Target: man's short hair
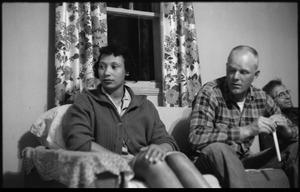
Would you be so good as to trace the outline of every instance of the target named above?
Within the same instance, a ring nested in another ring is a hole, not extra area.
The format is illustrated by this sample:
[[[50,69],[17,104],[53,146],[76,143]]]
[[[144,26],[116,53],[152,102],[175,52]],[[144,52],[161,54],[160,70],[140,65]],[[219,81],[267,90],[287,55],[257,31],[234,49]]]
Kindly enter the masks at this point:
[[[253,48],[247,45],[239,45],[235,47],[230,51],[233,52],[239,50],[246,50],[250,52],[256,57],[258,57],[258,52]]]
[[[256,59],[257,57],[257,68],[258,66],[258,58],[259,56],[257,51],[253,48],[247,45],[239,45],[235,47],[231,50],[229,55],[227,59],[227,63],[229,63],[231,60],[233,55],[236,51],[240,51],[244,50],[249,52],[253,54]]]
[[[273,89],[277,86],[283,85],[281,79],[277,78],[277,79],[272,80],[267,83],[262,89],[264,91],[269,95],[273,97],[274,97],[272,94]]]

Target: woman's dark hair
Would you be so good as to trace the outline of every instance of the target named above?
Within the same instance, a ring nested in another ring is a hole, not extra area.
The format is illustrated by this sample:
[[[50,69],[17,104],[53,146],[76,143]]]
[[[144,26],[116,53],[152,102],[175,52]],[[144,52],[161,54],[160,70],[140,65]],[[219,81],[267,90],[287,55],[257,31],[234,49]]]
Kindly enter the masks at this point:
[[[273,89],[277,86],[283,85],[282,84],[282,83],[281,79],[277,78],[277,79],[272,80],[267,83],[262,89],[264,91],[269,95],[272,97],[273,97],[272,93],[271,93]]]
[[[114,44],[110,44],[106,46],[101,48],[100,49],[99,51],[100,53],[98,61],[94,64],[93,69],[95,77],[99,79],[99,76],[98,71],[100,59],[102,56],[103,55],[112,55],[116,57],[119,56],[123,56],[126,73],[130,74],[127,76],[125,76],[125,80],[130,80],[137,81],[137,80],[134,74],[135,64],[135,63],[131,54],[129,50],[125,47],[120,45]]]

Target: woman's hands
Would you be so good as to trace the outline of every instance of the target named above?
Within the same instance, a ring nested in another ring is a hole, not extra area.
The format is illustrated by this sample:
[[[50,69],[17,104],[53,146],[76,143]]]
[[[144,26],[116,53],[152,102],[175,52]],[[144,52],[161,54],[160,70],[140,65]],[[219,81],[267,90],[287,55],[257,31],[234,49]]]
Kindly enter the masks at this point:
[[[145,152],[145,154],[144,156],[146,160],[148,160],[149,163],[155,163],[159,161],[164,161],[164,160],[166,156],[166,152],[169,151],[170,151],[168,144],[163,144],[159,145],[155,144],[151,144],[148,146],[144,147],[140,149],[140,152]],[[172,150],[172,147],[171,148]]]

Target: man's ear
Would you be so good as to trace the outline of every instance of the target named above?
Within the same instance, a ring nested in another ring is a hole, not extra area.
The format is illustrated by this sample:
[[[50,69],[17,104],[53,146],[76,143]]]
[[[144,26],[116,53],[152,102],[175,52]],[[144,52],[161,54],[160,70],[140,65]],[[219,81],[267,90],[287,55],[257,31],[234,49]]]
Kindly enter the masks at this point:
[[[255,73],[255,75],[253,81],[257,79],[260,73],[260,70],[257,70]]]

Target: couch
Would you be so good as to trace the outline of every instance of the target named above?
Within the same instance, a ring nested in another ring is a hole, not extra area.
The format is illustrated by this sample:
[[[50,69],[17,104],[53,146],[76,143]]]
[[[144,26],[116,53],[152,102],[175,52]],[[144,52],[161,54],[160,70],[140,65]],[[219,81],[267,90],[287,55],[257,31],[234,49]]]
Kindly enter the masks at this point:
[[[135,179],[129,167],[116,160],[113,166],[109,162],[102,160],[106,158],[98,155],[100,154],[91,154],[88,156],[93,158],[86,159],[86,155],[81,154],[64,150],[64,143],[61,136],[60,123],[63,116],[70,104],[62,106],[56,107],[42,114],[33,124],[30,129],[30,132],[33,133],[40,142],[41,146],[34,147],[29,147],[23,150],[24,165],[26,170],[25,181],[25,187],[111,187],[112,185],[116,187],[135,188],[146,188],[147,184]],[[166,126],[167,131],[173,135],[183,153],[189,155],[190,151],[188,144],[189,116],[191,112],[191,108],[187,107],[162,107],[158,106],[157,109],[162,120]],[[260,169],[258,170],[246,170],[249,178],[253,185],[258,188],[289,188],[289,183],[288,178],[281,169]],[[218,188],[219,184],[213,175],[204,175],[213,188]],[[259,141],[257,137],[250,151],[254,153],[259,152]],[[43,162],[48,162],[50,158],[55,158],[53,163],[46,168]],[[71,169],[72,177],[68,175]],[[91,164],[85,165],[87,161]]]
[[[167,128],[169,133],[173,135],[179,146],[181,151],[189,156],[190,150],[188,140],[189,129],[185,128],[189,126],[189,116],[191,112],[191,107],[177,108],[161,107],[157,107],[159,113],[162,120],[165,124]],[[248,178],[250,179],[250,181],[255,188],[289,188],[290,186],[288,178],[282,169],[273,169],[267,168],[269,169],[248,169],[246,170]],[[260,151],[260,144],[259,140],[260,140],[259,136],[256,136],[253,144],[250,149],[253,154],[254,154]]]

